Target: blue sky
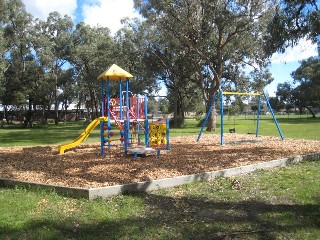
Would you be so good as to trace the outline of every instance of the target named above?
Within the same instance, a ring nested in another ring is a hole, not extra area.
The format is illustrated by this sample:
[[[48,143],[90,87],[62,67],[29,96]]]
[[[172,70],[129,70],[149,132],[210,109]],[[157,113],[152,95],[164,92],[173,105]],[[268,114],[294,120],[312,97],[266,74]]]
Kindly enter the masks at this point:
[[[290,74],[297,69],[300,65],[298,61],[293,61],[295,62],[281,63],[271,64],[270,71],[272,74],[275,80],[270,84],[266,87],[266,89],[269,93],[271,95],[276,95],[274,94],[277,88],[278,83],[282,83],[287,81],[291,81],[293,80]]]
[[[63,15],[67,14],[72,18],[75,23],[82,21],[92,26],[96,26],[98,25],[108,27],[114,34],[121,26],[120,20],[124,17],[139,17],[138,13],[133,10],[133,0],[23,0],[27,10],[29,12],[36,18],[45,20],[50,12],[57,11]],[[307,58],[311,56],[317,56],[317,47],[309,41],[302,39],[298,46],[287,49],[284,54],[279,54],[277,53],[272,56],[270,70],[275,80],[264,89],[271,95],[274,95],[278,83],[282,83],[286,81],[291,81],[292,79],[290,75],[299,65],[299,61]],[[164,94],[165,90],[164,89],[158,94],[160,95]]]

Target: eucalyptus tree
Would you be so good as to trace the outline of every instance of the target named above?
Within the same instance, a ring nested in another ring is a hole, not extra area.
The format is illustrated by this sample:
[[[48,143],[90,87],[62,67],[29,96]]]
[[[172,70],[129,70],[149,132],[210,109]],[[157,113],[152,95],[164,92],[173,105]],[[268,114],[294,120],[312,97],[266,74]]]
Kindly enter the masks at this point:
[[[320,108],[320,59],[317,57],[311,57],[302,61],[300,67],[290,74],[293,78],[295,83],[298,83],[298,86],[295,88],[294,95],[299,107],[301,108],[303,107],[308,109],[314,118],[316,117],[313,108]]]
[[[289,112],[289,110],[295,107],[295,102],[294,98],[292,94],[294,90],[294,86],[289,82],[285,82],[283,83],[279,83],[277,86],[276,97],[279,101],[280,102],[285,104],[286,111]]]
[[[35,26],[34,36],[33,40],[33,44],[37,57],[40,66],[44,69],[44,73],[47,75],[46,78],[49,78],[51,83],[50,88],[52,92],[55,115],[54,117],[55,121],[55,124],[58,124],[59,117],[58,114],[58,109],[59,103],[58,99],[59,89],[59,82],[58,80],[63,72],[63,68],[67,68],[71,53],[71,44],[73,27],[73,23],[70,17],[66,16],[62,17],[58,12],[51,12],[48,17],[46,21],[38,20]]]
[[[91,27],[82,22],[76,25],[76,27],[73,33],[72,40],[72,50],[70,60],[71,63],[74,68],[77,78],[78,98],[79,103],[78,106],[84,103],[91,114],[92,111],[92,118],[99,116],[100,86],[97,80],[98,75],[102,73],[106,68],[114,62],[114,42],[110,34],[110,29],[103,27]]]
[[[166,33],[168,41],[175,39],[184,47],[189,51],[194,58],[193,67],[198,74],[194,77],[199,81],[198,84],[202,91],[204,100],[208,106],[212,100],[215,92],[219,89],[221,82],[226,80],[224,75],[228,67],[238,66],[239,69],[243,69],[247,66],[252,66],[256,71],[260,71],[266,68],[268,61],[263,50],[263,37],[265,34],[267,24],[274,11],[273,1],[265,0],[174,0],[167,0],[159,1],[153,0],[145,1],[135,0],[135,6],[150,24]],[[213,115],[211,114],[207,130],[213,130]],[[208,82],[204,82],[203,72],[208,71],[207,78]],[[240,79],[233,79],[235,82]]]
[[[5,2],[4,0],[0,0],[0,45],[0,104],[3,97],[5,88],[4,89],[5,81],[4,74],[7,68],[8,64],[6,60],[6,39],[4,35],[4,29],[6,22],[7,15],[6,12]]]
[[[284,52],[287,47],[295,45],[299,42],[300,39],[305,38],[312,40],[314,43],[318,43],[318,48],[320,51],[320,41],[319,37],[320,31],[320,11],[319,9],[320,5],[319,1],[315,0],[298,0],[294,1],[290,0],[279,0],[276,5],[276,11],[272,19],[269,24],[268,29],[268,33],[265,37],[266,44],[265,46],[267,53],[271,55],[277,51]]]
[[[160,89],[157,83],[157,77],[155,73],[148,67],[148,60],[145,58],[148,54],[147,50],[150,42],[154,40],[150,33],[151,29],[149,29],[138,19],[124,19],[125,26],[117,32],[114,38],[115,42],[115,57],[117,62],[131,73],[134,77],[130,82],[130,89],[134,94],[151,95],[155,94]]]
[[[121,62],[127,63],[128,67],[135,76],[135,80],[132,81],[132,88],[135,92],[153,96],[158,94],[159,89],[165,87],[168,91],[167,99],[169,100],[170,108],[174,113],[173,125],[177,127],[181,126],[184,120],[184,115],[188,102],[194,100],[198,95],[194,94],[196,86],[191,87],[192,83],[188,82],[185,78],[189,78],[193,73],[188,72],[190,68],[187,68],[186,59],[181,56],[188,56],[182,50],[178,48],[177,41],[174,49],[171,45],[175,43],[164,41],[162,33],[155,29],[146,22],[137,20],[132,22],[127,21],[126,27],[120,30],[116,36],[117,45],[120,50],[118,51],[123,60]]]
[[[70,68],[66,70],[63,70],[60,76],[59,81],[61,92],[59,95],[59,100],[62,104],[62,108],[64,111],[64,122],[66,122],[67,118],[67,112],[69,105],[75,102],[77,94],[77,81],[75,71],[73,68]]]
[[[31,118],[31,104],[33,92],[30,86],[30,82],[36,73],[32,48],[31,43],[30,45],[32,23],[33,17],[26,12],[23,4],[18,0],[11,0],[2,2],[4,9],[2,9],[2,17],[1,21],[3,33],[1,47],[2,45],[2,63],[5,63],[4,68],[2,69],[1,84],[2,88],[1,101],[6,112],[6,105],[11,105],[19,107],[23,106],[29,102],[29,109],[26,116],[27,119],[26,126]]]
[[[271,103],[270,104],[275,111],[279,111],[283,109],[285,109],[286,106],[284,102],[283,101],[279,101],[281,100],[276,96],[275,97],[271,97],[267,100]]]
[[[148,50],[151,52],[147,59],[149,63],[154,70],[158,74],[158,78],[163,82],[168,91],[169,109],[174,113],[173,126],[178,127],[183,126],[185,114],[188,110],[191,111],[191,103],[199,102],[199,97],[201,94],[197,85],[191,80],[194,74],[193,69],[189,67],[193,65],[187,53],[184,49],[179,49],[178,46],[173,47],[172,42],[167,45],[167,47],[163,47],[160,42],[156,42],[154,46]]]
[[[294,107],[298,107],[301,114],[302,110],[307,108],[314,118],[316,117],[314,109],[319,108],[320,106],[320,61],[318,57],[311,57],[307,59],[302,61],[301,60],[301,64],[297,69],[291,73],[292,78],[294,79],[293,83],[287,82],[279,84],[278,83],[276,95],[280,102],[285,102],[287,110],[288,110]]]
[[[140,57],[139,61],[135,61],[143,72],[138,73],[139,78],[144,79],[143,83],[143,87],[148,87],[146,90],[148,94],[154,95],[161,87],[165,86],[168,91],[167,97],[170,101],[170,108],[174,113],[174,126],[178,127],[183,124],[184,116],[188,102],[198,98],[198,94],[193,94],[197,91],[197,86],[188,80],[194,73],[188,64],[188,53],[184,47],[180,48],[179,42],[173,40],[169,42],[166,38],[166,34],[159,29],[155,28],[147,22],[143,21],[131,25],[131,29],[132,34],[126,36],[122,42],[128,45],[128,41],[133,43],[137,50],[133,52],[139,52],[135,55]],[[154,85],[155,81],[159,84],[158,88]]]
[[[7,59],[7,45],[6,41],[9,39],[6,39],[5,34],[5,28],[8,23],[8,10],[9,12],[8,5],[8,1],[6,0],[0,0],[0,97],[1,95],[1,87],[3,83],[4,79],[4,73],[8,66]]]

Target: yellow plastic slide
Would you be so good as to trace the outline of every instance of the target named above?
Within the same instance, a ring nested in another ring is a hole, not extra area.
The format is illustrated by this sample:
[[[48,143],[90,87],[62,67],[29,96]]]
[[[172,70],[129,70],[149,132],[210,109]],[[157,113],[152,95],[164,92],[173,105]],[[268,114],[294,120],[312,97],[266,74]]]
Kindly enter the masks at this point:
[[[91,122],[81,134],[81,135],[71,142],[66,144],[62,145],[59,146],[59,153],[62,154],[66,151],[65,150],[72,148],[78,145],[86,139],[95,128],[99,125],[100,121],[104,121],[105,122],[107,121],[107,117],[99,117]]]

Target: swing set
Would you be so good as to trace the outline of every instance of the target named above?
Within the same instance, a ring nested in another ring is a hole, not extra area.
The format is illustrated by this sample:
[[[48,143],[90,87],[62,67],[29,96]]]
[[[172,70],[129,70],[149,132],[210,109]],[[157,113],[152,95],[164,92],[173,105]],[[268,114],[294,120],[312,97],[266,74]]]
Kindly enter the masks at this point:
[[[235,92],[223,92],[221,88],[220,87],[219,92],[215,92],[213,99],[209,107],[205,120],[202,125],[202,127],[198,136],[197,141],[198,142],[199,142],[202,134],[206,125],[207,125],[208,120],[211,113],[214,105],[217,100],[218,95],[220,94],[220,120],[221,124],[220,129],[220,144],[224,146],[224,108],[223,104],[224,100],[224,95],[237,95],[250,96],[254,96],[258,97],[258,105],[257,114],[255,134],[257,138],[259,135],[260,122],[261,110],[260,112],[261,104],[261,98],[263,95],[265,99],[270,112],[271,113],[276,126],[280,136],[283,141],[284,137],[281,130],[273,110],[271,106],[267,96],[265,92],[261,93],[257,93]],[[231,129],[229,129],[229,132],[233,133],[235,132],[235,128]]]

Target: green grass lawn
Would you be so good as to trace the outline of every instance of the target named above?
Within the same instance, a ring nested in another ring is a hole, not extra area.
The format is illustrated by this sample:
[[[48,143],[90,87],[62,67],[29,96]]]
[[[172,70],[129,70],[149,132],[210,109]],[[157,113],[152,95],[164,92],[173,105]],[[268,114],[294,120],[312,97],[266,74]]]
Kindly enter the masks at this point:
[[[288,117],[286,114],[281,116],[277,116],[277,120],[285,138],[311,139],[316,140],[320,140],[320,136],[319,132],[320,126],[320,116],[316,118],[305,117],[301,117],[298,115],[292,115]],[[245,134],[250,133],[255,133],[256,125],[256,120],[253,116],[247,117],[243,116],[235,117],[224,117],[225,130],[227,133],[229,128],[236,128],[236,132]],[[266,136],[280,136],[273,119],[271,116],[262,115],[260,122],[259,134]]]
[[[8,125],[1,129],[0,130],[0,146],[24,146],[45,145],[66,143],[74,139],[80,135],[84,130],[90,122],[88,121],[81,121],[75,122],[61,123],[57,126],[51,123],[43,125],[35,125],[35,127],[31,129],[20,128],[19,125]],[[100,136],[99,127],[97,127],[90,135],[86,141],[90,142],[95,141],[99,142]]]
[[[21,188],[12,189],[0,188],[0,239],[319,239],[320,233],[320,181],[319,174],[320,160],[305,162],[284,168],[278,168],[271,170],[262,170],[248,175],[191,184],[171,189],[157,191],[146,194],[120,195],[108,200],[99,200],[91,201],[74,199],[63,197],[54,193],[41,190],[28,190]]]
[[[31,129],[24,129],[19,127],[19,125],[6,125],[0,129],[0,146],[28,146],[56,144],[66,143],[78,137],[90,122],[88,121],[61,123],[57,126],[53,124],[37,125]],[[286,116],[277,116],[281,128],[285,138],[298,138],[320,140],[320,136],[319,132],[320,126],[320,117],[314,119],[309,117],[291,116],[289,118]],[[246,134],[250,132],[255,132],[256,120],[251,116],[246,116],[230,117],[226,116],[224,120],[224,128],[227,133],[229,128],[236,128],[236,133],[241,133]],[[198,135],[201,127],[198,121],[187,119],[184,128],[170,128],[170,136]],[[264,116],[261,117],[260,128],[260,135],[271,136],[279,136],[277,129],[271,116]],[[86,142],[100,142],[99,131],[99,127],[97,127],[86,140]],[[215,133],[204,132],[204,134],[220,134],[220,117],[217,120],[217,129]]]
[[[247,175],[224,179],[219,179],[209,182],[202,182],[145,194],[120,195],[107,200],[88,201],[83,199],[78,200],[61,196],[55,193],[42,190],[29,190],[22,188],[0,188],[0,239],[319,239],[320,233],[320,182],[319,173],[320,161],[311,161],[288,167],[260,171]],[[31,129],[22,129],[15,125],[7,125],[0,129],[0,146],[35,145],[41,145],[65,143],[77,137],[90,122],[77,122],[77,123],[38,125]],[[312,139],[320,140],[319,131],[320,123],[319,118],[314,119],[296,116],[280,116],[278,119],[285,137]],[[241,116],[236,119],[225,117],[225,129],[236,127],[236,133],[247,133],[255,130],[255,119]],[[185,129],[171,129],[171,136],[180,136],[200,133],[200,127],[196,120],[187,120]],[[260,131],[261,135],[271,135],[278,136],[277,130],[270,116],[262,116]],[[99,130],[97,127],[86,141],[91,142],[99,142]]]

